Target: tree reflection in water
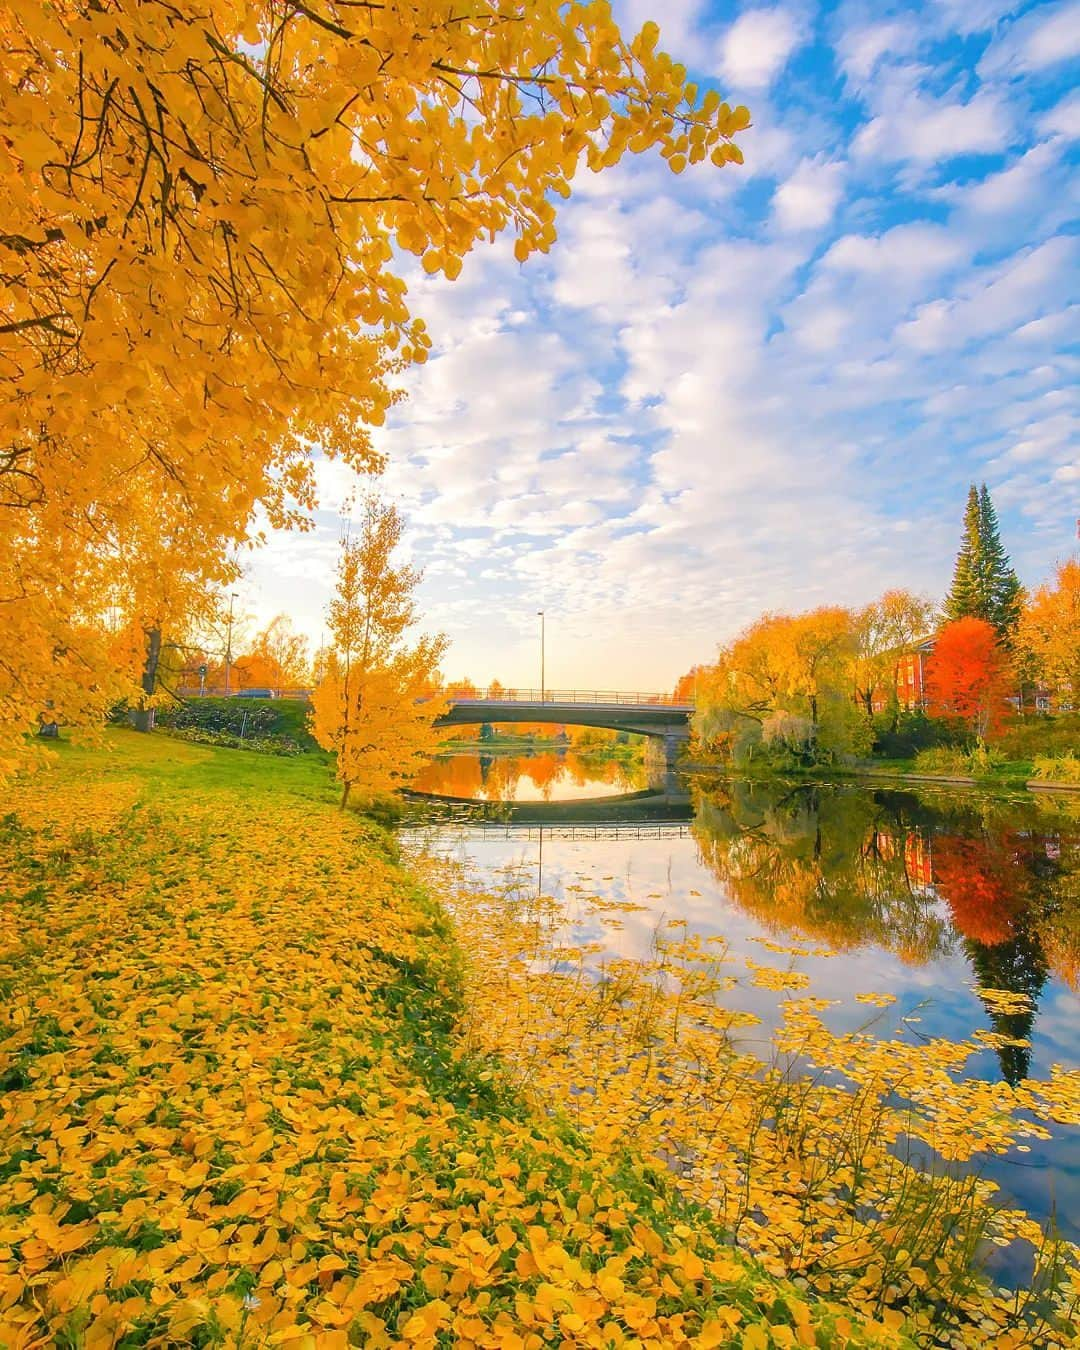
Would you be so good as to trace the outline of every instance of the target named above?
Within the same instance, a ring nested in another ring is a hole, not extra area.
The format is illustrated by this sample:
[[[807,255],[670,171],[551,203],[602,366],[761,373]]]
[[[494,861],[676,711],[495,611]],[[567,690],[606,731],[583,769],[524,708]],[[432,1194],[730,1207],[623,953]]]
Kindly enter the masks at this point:
[[[634,791],[645,786],[645,774],[641,765],[609,757],[584,755],[562,746],[552,749],[512,753],[462,752],[440,756],[422,769],[414,785],[416,791],[472,800],[513,802],[562,800],[574,797],[590,797]]]
[[[992,1000],[984,1000],[995,1032],[1017,1043],[1031,1036],[1038,999],[1051,971],[1075,989],[1080,961],[1080,829],[1077,802],[1063,802],[1050,809],[980,797],[810,785],[733,781],[696,783],[694,833],[703,860],[736,903],[776,936],[798,935],[822,941],[838,951],[875,943],[918,965],[962,950],[980,987],[1006,990],[1032,1000],[1026,1011],[1001,1011]],[[1002,1074],[1009,1083],[1019,1082],[1028,1072],[1031,1051],[1022,1044],[1005,1044],[997,1048]]]

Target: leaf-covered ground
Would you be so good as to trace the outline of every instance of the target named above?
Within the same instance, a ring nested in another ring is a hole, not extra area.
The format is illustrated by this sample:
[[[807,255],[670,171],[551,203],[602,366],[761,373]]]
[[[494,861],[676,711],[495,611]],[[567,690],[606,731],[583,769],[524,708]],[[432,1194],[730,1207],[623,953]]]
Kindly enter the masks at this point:
[[[895,1332],[809,1298],[727,1246],[719,1222],[678,1192],[650,1161],[607,1142],[601,1150],[558,1115],[537,1110],[509,1088],[498,1058],[466,1052],[461,960],[443,914],[398,867],[385,835],[333,809],[325,767],[310,761],[276,760],[115,731],[102,751],[63,749],[58,763],[8,795],[0,837],[0,1346],[422,1346],[832,1346],[905,1343]]]

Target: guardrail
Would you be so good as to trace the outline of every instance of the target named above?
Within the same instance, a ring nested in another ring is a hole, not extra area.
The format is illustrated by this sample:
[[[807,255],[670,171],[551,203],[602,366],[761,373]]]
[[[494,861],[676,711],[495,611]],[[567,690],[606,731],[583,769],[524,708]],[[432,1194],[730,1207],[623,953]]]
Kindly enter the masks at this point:
[[[497,693],[475,691],[470,694],[449,693],[452,703],[486,705],[507,702],[519,703],[635,706],[652,705],[690,709],[694,706],[692,701],[677,698],[670,693],[583,690],[500,689]],[[227,694],[225,688],[208,686],[202,690],[197,687],[179,687],[176,692],[183,698],[198,700],[199,696],[241,698],[285,698],[310,700],[311,689],[269,689],[262,687],[251,689],[230,689]]]
[[[653,705],[692,708],[692,702],[677,698],[671,693],[586,690],[521,689],[501,689],[494,693],[490,691],[467,694],[449,693],[449,697],[454,704],[496,704],[504,702],[550,704],[581,704],[631,706]]]

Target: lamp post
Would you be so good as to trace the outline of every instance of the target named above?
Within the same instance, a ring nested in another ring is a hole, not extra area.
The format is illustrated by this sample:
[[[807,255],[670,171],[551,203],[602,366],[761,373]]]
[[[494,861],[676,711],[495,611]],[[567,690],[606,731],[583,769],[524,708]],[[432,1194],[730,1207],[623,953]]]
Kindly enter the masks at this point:
[[[545,611],[538,611],[537,615],[541,620],[541,703],[546,702],[545,645]]]
[[[231,640],[233,620],[233,608],[236,594],[230,594],[230,601],[227,625],[227,645],[225,659],[225,682],[224,691],[227,698],[230,694],[230,679],[232,659]]]

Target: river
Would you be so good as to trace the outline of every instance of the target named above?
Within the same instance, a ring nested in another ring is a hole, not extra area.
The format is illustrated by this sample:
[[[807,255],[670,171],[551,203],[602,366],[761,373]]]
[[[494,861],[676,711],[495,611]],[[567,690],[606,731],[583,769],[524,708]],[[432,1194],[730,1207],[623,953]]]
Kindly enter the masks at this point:
[[[868,1009],[854,995],[870,991],[892,994],[910,1035],[963,1040],[987,1027],[1028,1044],[981,1050],[967,1071],[985,1079],[1046,1078],[1053,1063],[1075,1069],[1080,1060],[1080,796],[1002,799],[971,791],[727,780],[711,775],[682,777],[652,795],[643,767],[561,751],[532,753],[458,753],[436,761],[425,771],[419,789],[481,806],[416,807],[407,834],[413,845],[457,860],[482,887],[507,878],[562,905],[570,940],[597,942],[598,932],[581,903],[582,894],[635,905],[616,929],[602,930],[602,955],[646,959],[659,924],[683,919],[693,935],[725,937],[732,956],[761,959],[761,942],[809,944],[798,965],[811,976],[811,992],[841,1001],[826,1018],[837,1032],[864,1026]],[[1080,1131],[1054,1125],[1051,1142],[1033,1141],[1025,1158],[995,1159],[984,1169],[1010,1198],[1042,1220],[1054,1212],[1062,1234],[1080,1242]],[[779,1019],[777,993],[747,984],[736,997],[762,1024],[747,1035],[766,1041]],[[1031,1000],[1026,1011],[1003,1014],[979,997],[978,987],[1010,990]],[[839,957],[811,954],[826,947]]]

